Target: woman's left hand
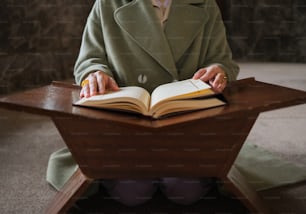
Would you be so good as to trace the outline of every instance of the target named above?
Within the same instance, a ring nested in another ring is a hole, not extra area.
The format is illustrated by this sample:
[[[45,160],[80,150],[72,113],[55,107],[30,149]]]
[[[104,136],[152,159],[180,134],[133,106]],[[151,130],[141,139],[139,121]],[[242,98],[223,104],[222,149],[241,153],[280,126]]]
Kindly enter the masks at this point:
[[[211,65],[211,66],[204,68],[199,69],[195,74],[194,73],[193,79],[200,79],[205,82],[207,82],[212,86],[213,90],[219,93],[221,93],[225,88],[227,84],[227,77],[225,72],[217,65]]]

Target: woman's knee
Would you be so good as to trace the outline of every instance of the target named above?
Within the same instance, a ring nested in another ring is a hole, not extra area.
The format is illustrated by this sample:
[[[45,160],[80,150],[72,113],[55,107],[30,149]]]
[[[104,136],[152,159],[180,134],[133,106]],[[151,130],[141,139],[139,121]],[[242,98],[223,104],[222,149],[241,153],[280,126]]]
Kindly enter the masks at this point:
[[[205,196],[211,189],[213,185],[213,179],[209,178],[198,179],[176,178],[163,178],[162,177],[160,187],[161,185],[161,189],[168,199],[176,203],[185,205],[189,205],[196,202]]]
[[[157,188],[155,180],[151,180],[147,179],[149,180],[109,180],[103,181],[103,185],[107,190],[110,196],[114,199],[128,206],[134,206],[142,204],[151,199]]]

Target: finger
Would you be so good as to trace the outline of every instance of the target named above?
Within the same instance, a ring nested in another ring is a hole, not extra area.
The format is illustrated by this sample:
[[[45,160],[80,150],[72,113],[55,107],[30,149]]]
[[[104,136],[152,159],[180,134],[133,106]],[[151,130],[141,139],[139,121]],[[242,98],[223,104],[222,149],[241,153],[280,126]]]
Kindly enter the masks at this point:
[[[89,85],[88,83],[89,88],[90,96],[93,96],[97,94],[97,82],[96,75],[94,74],[90,74],[88,78],[89,80]]]
[[[84,97],[88,98],[89,96],[90,98],[90,93],[89,84],[87,84],[84,86],[83,87],[81,91],[81,96],[83,93],[83,97],[82,95],[81,98]]]
[[[82,88],[79,95],[81,99],[82,98],[85,96],[84,91],[84,89]]]
[[[216,73],[214,79],[213,77],[212,85],[214,88],[218,88],[220,84],[221,85],[222,85],[224,81],[223,76],[224,78],[224,74],[220,73]]]
[[[202,68],[200,69],[194,74],[193,79],[201,79],[202,75],[203,77],[207,71],[206,68]]]
[[[222,83],[224,84],[219,84],[217,88],[217,91],[220,93],[222,93],[226,86],[226,83]]]
[[[216,88],[214,88],[214,91],[217,93],[222,93],[223,89],[223,87],[221,85]]]
[[[218,74],[214,83],[213,86],[216,91],[221,92],[224,90],[227,84],[227,79],[225,74],[223,73],[218,73]]]
[[[98,93],[100,94],[104,94],[106,90],[105,89],[106,86],[104,82],[105,77],[104,79],[104,74],[101,72],[97,72],[96,75],[97,81],[97,85]]]
[[[226,76],[223,70],[218,66],[213,65],[213,66],[208,67],[207,78],[209,79],[209,83],[213,86],[216,87],[221,83],[224,81],[224,77]]]
[[[215,66],[211,66],[207,68],[206,69],[206,73],[201,77],[200,78],[201,80],[205,82],[209,82],[210,84],[214,84],[213,83],[218,72]]]
[[[119,90],[119,87],[114,79],[110,77],[109,80],[109,87],[110,89],[115,91]]]
[[[213,91],[215,91],[217,93],[221,93],[222,92],[224,87],[223,84],[219,84],[216,86],[212,86]]]

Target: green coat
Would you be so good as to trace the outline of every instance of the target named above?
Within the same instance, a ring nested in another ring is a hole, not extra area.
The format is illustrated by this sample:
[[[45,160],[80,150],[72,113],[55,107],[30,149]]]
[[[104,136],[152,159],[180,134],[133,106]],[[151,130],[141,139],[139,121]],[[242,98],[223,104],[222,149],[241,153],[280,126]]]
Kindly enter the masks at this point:
[[[74,72],[76,81],[78,85],[89,73],[101,70],[112,76],[120,86],[137,85],[151,91],[159,85],[165,83],[190,78],[199,69],[214,64],[220,65],[227,74],[230,81],[236,79],[238,72],[238,66],[232,61],[231,52],[226,39],[225,29],[215,0],[173,0],[166,25],[163,29],[153,8],[150,0],[96,0],[92,10],[89,15],[82,39],[79,56],[76,62]],[[65,149],[51,155],[47,173],[47,179],[56,189],[60,189],[76,168],[75,164],[68,150]]]
[[[184,79],[191,78],[198,69],[214,64],[219,64],[226,72],[230,80],[234,80],[238,73],[238,66],[232,61],[231,52],[228,46],[225,33],[225,29],[221,18],[219,10],[214,0],[173,0],[168,19],[164,29],[162,27],[154,11],[150,0],[97,0],[88,18],[84,33],[79,55],[75,67],[75,77],[78,84],[91,72],[101,70],[113,76],[120,86],[137,85],[145,88],[151,91],[159,85],[165,83]]]

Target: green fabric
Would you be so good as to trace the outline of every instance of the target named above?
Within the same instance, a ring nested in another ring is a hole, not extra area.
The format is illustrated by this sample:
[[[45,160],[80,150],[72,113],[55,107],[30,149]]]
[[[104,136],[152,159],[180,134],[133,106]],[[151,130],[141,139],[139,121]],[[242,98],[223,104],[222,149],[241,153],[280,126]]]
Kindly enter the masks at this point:
[[[290,162],[280,158],[276,155],[268,151],[253,144],[246,143],[243,147],[238,156],[235,162],[235,165],[246,178],[250,185],[258,191],[285,185],[296,183],[301,181],[306,180],[306,170],[301,168]]]
[[[63,148],[51,154],[50,158],[49,159],[47,170],[46,179],[55,189],[60,190],[76,170],[78,166],[76,164],[71,154],[68,149],[69,148]]]
[[[62,188],[77,169],[78,167],[68,149],[69,148],[63,148],[53,153],[52,153],[49,159],[46,177],[47,182],[52,185],[55,189],[59,191]],[[94,193],[98,192],[99,188],[99,182],[97,181],[98,182],[93,182],[91,186],[86,191],[83,195],[82,197],[87,197],[94,194]]]

